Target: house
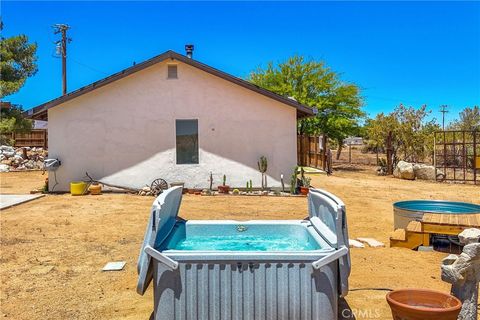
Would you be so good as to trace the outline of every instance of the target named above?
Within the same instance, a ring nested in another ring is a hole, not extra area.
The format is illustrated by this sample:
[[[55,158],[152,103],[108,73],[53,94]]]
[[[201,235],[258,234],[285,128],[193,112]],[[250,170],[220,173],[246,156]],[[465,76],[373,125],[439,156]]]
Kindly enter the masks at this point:
[[[224,174],[229,185],[235,187],[244,187],[251,178],[254,187],[261,187],[261,175],[258,171],[257,162],[261,156],[266,156],[268,161],[268,186],[280,186],[280,176],[289,177],[296,164],[296,124],[298,118],[314,115],[311,109],[291,99],[281,96],[194,60],[190,54],[186,56],[172,51],[168,51],[155,57],[34,108],[30,113],[33,119],[48,120],[49,158],[59,158],[61,165],[54,175],[50,173],[50,190],[56,184],[54,191],[69,191],[69,182],[83,179],[86,173],[98,180],[117,185],[140,188],[150,184],[155,178],[162,178],[169,182],[184,182],[187,188],[205,188],[209,186],[210,171],[214,178],[214,188],[221,183]]]
[[[362,145],[364,144],[363,139],[362,137],[356,137],[350,136],[352,137],[348,137],[343,140],[343,144],[349,146],[358,145]]]

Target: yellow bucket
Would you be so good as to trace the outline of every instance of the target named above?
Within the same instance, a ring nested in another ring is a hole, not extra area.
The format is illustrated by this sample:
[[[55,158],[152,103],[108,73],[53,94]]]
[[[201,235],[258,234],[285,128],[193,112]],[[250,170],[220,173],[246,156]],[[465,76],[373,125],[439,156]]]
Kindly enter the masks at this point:
[[[87,185],[85,182],[81,181],[75,181],[70,183],[70,191],[71,195],[82,195],[86,193],[86,189]]]
[[[480,156],[477,156],[476,159],[476,163],[475,167],[476,169],[480,169]]]

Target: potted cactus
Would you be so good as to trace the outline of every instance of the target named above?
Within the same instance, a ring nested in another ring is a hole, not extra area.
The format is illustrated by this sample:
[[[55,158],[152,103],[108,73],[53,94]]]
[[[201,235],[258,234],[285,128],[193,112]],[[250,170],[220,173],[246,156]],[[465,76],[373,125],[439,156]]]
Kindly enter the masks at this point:
[[[311,178],[309,177],[302,176],[301,182],[302,180],[302,185],[300,187],[300,192],[302,195],[306,195],[310,192],[309,191],[311,180]]]
[[[226,185],[226,175],[223,175],[223,184],[218,186],[219,193],[221,193],[228,194],[230,189],[230,186]]]

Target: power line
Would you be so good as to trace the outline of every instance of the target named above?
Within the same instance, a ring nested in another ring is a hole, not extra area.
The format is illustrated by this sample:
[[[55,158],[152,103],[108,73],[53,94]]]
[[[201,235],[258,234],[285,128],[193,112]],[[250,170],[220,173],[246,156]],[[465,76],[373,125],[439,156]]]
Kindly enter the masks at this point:
[[[89,69],[98,73],[100,73],[104,75],[109,75],[108,73],[103,71],[90,66],[82,62],[72,58],[70,58],[73,62],[77,63],[77,64]]]

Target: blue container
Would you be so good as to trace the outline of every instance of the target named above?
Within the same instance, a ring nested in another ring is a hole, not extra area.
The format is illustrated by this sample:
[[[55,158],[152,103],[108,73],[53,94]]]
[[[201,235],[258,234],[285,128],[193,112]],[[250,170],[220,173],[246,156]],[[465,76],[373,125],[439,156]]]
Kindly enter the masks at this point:
[[[417,220],[422,220],[424,213],[445,214],[480,214],[480,205],[462,202],[458,202],[438,200],[410,200],[408,201],[401,201],[393,204],[394,210],[394,229],[402,228],[405,229],[410,221]]]

